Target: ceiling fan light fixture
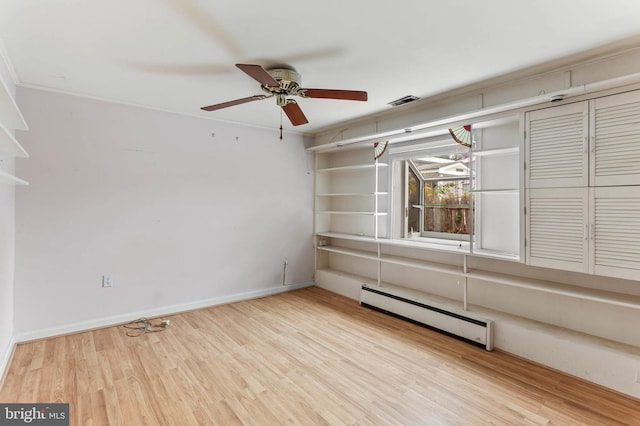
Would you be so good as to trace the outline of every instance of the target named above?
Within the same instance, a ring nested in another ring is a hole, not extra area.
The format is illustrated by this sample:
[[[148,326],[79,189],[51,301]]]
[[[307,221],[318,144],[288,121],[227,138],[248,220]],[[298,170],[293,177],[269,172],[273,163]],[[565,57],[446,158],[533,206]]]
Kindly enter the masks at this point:
[[[287,104],[289,100],[286,98],[286,94],[277,94],[276,97],[276,101],[278,106],[282,107],[286,105]]]

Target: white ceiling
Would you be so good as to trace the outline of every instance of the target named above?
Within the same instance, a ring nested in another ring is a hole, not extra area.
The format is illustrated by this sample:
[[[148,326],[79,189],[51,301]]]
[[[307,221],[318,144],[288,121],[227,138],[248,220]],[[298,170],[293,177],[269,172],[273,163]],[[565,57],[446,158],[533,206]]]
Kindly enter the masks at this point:
[[[38,87],[263,127],[278,128],[281,114],[273,98],[206,113],[199,107],[262,93],[259,84],[234,67],[234,63],[289,63],[302,75],[302,87],[367,90],[369,102],[316,99],[297,99],[311,123],[293,128],[284,116],[284,127],[308,134],[334,123],[390,109],[386,103],[409,94],[424,97],[639,34],[640,0],[625,0],[337,0],[309,1],[299,0],[0,0],[0,38],[20,84]]]

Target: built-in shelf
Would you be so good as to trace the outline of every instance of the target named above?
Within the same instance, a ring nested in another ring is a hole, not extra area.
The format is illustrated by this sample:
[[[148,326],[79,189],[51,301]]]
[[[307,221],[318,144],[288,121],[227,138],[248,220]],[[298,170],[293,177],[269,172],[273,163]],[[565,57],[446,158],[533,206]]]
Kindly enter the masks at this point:
[[[385,167],[389,165],[385,163],[373,163],[371,164],[366,164],[346,166],[326,168],[316,170],[316,172],[345,172],[360,171],[364,171],[373,169],[377,167]]]
[[[331,238],[335,238],[355,241],[368,242],[376,242],[376,239],[373,237],[363,235],[349,234],[340,233],[332,232],[322,232],[315,234],[320,237]]]
[[[16,103],[4,81],[0,77],[0,122],[6,127],[10,129],[25,130],[29,130],[25,120]]]
[[[26,151],[7,128],[0,122],[0,155],[7,155],[13,157],[30,157]]]
[[[318,211],[315,213],[325,214],[346,215],[358,215],[379,216],[386,216],[387,214],[386,212],[382,212],[362,211]]]
[[[519,146],[514,147],[498,148],[493,149],[479,150],[473,150],[472,155],[480,157],[481,156],[495,156],[508,155],[519,154]]]
[[[357,197],[361,196],[364,197],[383,196],[389,194],[386,192],[369,192],[367,193],[363,192],[361,193],[322,193],[316,194],[316,196],[321,197],[349,197],[353,196]]]
[[[456,276],[465,276],[462,267],[428,261],[404,257],[387,255],[383,255],[379,258],[381,262],[425,270],[445,273]]]
[[[469,271],[465,274],[462,268],[456,266],[394,256],[384,256],[378,259],[374,253],[360,250],[331,247],[317,247],[323,250],[356,257],[409,267],[444,273],[470,280],[475,280],[513,287],[526,289],[590,301],[640,310],[640,296],[629,295],[551,282],[485,271]],[[362,281],[372,281],[371,279],[354,275]],[[397,285],[393,286],[407,292],[406,288]],[[473,286],[473,282],[468,280],[468,285]],[[385,287],[389,287],[389,284],[380,284]],[[378,285],[374,283],[370,285]]]
[[[26,181],[16,177],[8,173],[1,170],[0,171],[0,183],[19,185],[28,185],[30,184]]]
[[[493,272],[483,271],[470,271],[465,275],[470,279],[475,279],[503,285],[528,289],[548,293],[613,305],[636,309],[640,309],[640,296],[636,296],[623,294],[601,290],[593,289],[546,281],[526,278]]]
[[[517,188],[505,188],[503,189],[479,189],[468,191],[471,193],[493,193],[512,194],[519,194],[519,189]]]
[[[378,260],[376,253],[371,252],[363,250],[359,250],[332,246],[319,246],[318,249],[324,251],[346,255],[373,260]]]
[[[423,238],[390,239],[386,238],[375,238],[371,236],[344,233],[330,232],[322,232],[315,234],[320,237],[333,238],[355,241],[378,243],[382,245],[416,248],[426,250],[433,250],[445,252],[451,252],[461,254],[469,254],[469,249],[468,242],[465,241],[461,242],[453,240],[442,240],[436,243],[430,242]]]
[[[467,279],[468,285],[473,285],[473,280],[482,281],[507,286],[526,289],[612,305],[635,309],[640,309],[640,296],[630,295],[541,280],[488,271],[470,269],[465,272],[463,265],[454,265],[385,254],[378,255],[375,251],[362,250],[328,245],[316,247],[320,250],[377,261],[381,263],[391,264],[443,273]],[[377,239],[372,237],[330,232],[316,234],[320,237],[340,239],[385,245],[415,247],[418,242],[412,244],[411,240]],[[458,249],[458,253],[464,256],[469,255]],[[420,248],[428,249],[430,247],[421,246]],[[455,251],[452,246],[451,251]]]

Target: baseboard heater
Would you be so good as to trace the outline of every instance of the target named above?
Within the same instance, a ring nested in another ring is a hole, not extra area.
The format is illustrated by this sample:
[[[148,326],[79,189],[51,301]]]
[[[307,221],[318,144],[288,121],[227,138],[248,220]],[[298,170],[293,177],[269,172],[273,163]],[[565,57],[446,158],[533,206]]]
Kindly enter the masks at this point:
[[[457,312],[453,309],[449,309],[443,304],[430,301],[423,297],[418,300],[408,298],[391,291],[385,291],[385,287],[373,287],[362,286],[360,298],[361,305],[380,310],[414,321],[463,339],[472,343],[483,346],[488,351],[493,350],[493,321],[482,319],[465,311]]]

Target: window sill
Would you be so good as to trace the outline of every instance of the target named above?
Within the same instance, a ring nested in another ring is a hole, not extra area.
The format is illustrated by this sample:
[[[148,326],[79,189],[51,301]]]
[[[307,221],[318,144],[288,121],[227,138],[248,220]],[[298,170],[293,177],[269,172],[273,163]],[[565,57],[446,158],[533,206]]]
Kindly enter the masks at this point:
[[[411,238],[393,239],[385,240],[385,244],[410,247],[452,252],[466,254],[470,254],[470,246],[468,241],[460,241],[439,239],[423,237],[409,237]]]

